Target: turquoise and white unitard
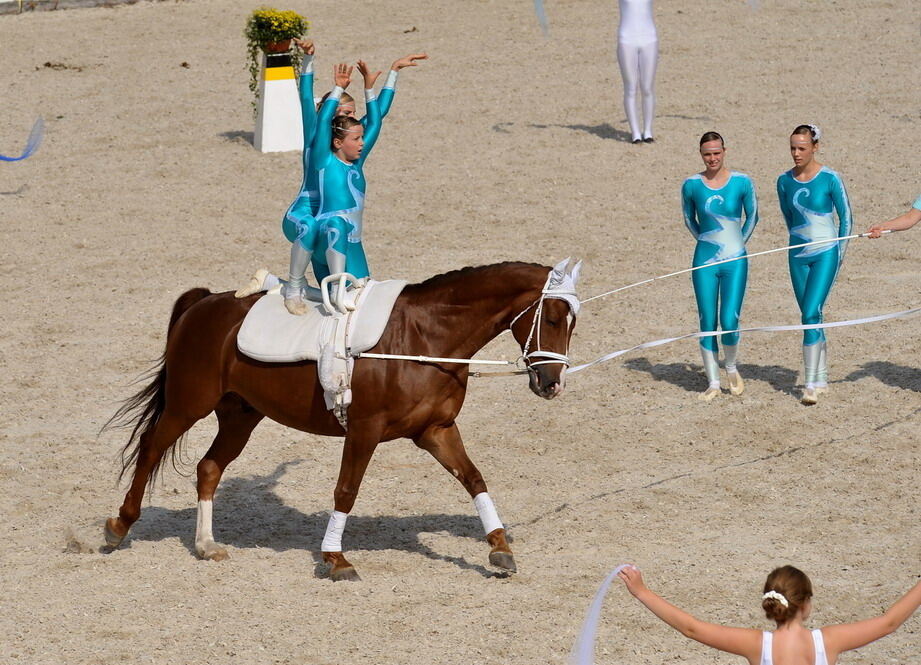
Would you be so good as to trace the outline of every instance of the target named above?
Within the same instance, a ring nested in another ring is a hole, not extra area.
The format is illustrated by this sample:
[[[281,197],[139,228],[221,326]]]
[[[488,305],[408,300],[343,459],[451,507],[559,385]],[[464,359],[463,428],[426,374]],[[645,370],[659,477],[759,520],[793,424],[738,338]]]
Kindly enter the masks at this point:
[[[302,182],[298,195],[286,211],[282,224],[283,233],[290,243],[305,238],[314,232],[315,222],[314,217],[315,207],[308,186],[309,162],[310,150],[314,139],[317,117],[317,113],[314,101],[314,78],[313,63],[314,55],[304,55],[299,81],[299,93],[301,105],[303,134],[303,148],[302,157],[303,171]]]
[[[304,147],[302,155],[303,173],[302,183],[298,195],[286,212],[282,225],[283,233],[290,243],[298,239],[307,251],[312,252],[315,247],[318,229],[315,218],[320,202],[320,196],[317,170],[310,167],[310,152],[314,142],[317,119],[317,112],[314,100],[314,85],[313,56],[305,55],[302,64],[299,89],[301,104],[304,141]],[[390,110],[394,98],[398,72],[392,69],[378,99],[378,106],[381,121]],[[370,113],[361,118],[361,122],[367,131]],[[366,100],[373,96],[373,91],[365,90]]]
[[[687,179],[682,186],[682,203],[685,225],[697,241],[693,259],[694,267],[747,255],[745,245],[758,223],[757,199],[752,179],[744,173],[731,172],[726,184],[717,189],[709,187],[698,173]],[[740,260],[694,271],[692,277],[699,315],[701,331],[716,331],[718,322],[723,330],[737,330],[746,288],[748,265],[747,257]],[[700,344],[705,370],[712,385],[718,383],[719,377],[717,357],[718,345],[715,337],[701,338]],[[735,371],[739,333],[728,333],[721,336],[728,370]]]
[[[802,182],[793,177],[793,171],[788,171],[777,178],[777,189],[780,205],[790,236],[790,244],[799,244],[849,235],[853,224],[849,201],[842,179],[835,171],[823,166],[810,181]],[[788,251],[788,261],[793,288],[802,316],[802,324],[817,324],[823,321],[822,310],[836,277],[845,253],[847,240],[819,244]],[[826,385],[827,379],[825,336],[823,330],[804,330],[803,344],[804,348],[805,380],[807,385]],[[835,224],[835,212],[839,220]]]
[[[915,201],[912,206],[912,207],[916,209],[921,210],[921,195],[919,195],[919,196]]]
[[[324,103],[318,115],[314,144],[310,157],[310,168],[316,171],[318,180],[319,203],[315,217],[319,228],[312,260],[315,276],[319,282],[330,274],[329,264],[344,261],[344,269],[359,279],[369,277],[369,270],[362,245],[362,217],[366,187],[363,166],[378,137],[381,126],[378,102],[373,96],[367,100],[368,118],[361,157],[353,163],[345,163],[333,153],[331,145],[332,135],[331,122],[343,90],[337,86]]]

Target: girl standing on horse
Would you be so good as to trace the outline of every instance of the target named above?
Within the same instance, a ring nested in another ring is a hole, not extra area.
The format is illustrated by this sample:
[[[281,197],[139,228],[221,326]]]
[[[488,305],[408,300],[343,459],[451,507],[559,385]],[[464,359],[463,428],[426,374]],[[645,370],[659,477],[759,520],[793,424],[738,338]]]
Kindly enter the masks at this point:
[[[876,617],[853,623],[832,625],[810,631],[803,625],[811,614],[813,593],[811,581],[801,570],[789,565],[772,570],[764,584],[761,604],[767,618],[776,622],[777,628],[772,632],[707,623],[674,606],[647,588],[639,570],[632,566],[625,567],[618,575],[632,594],[659,618],[686,636],[710,647],[744,657],[752,665],[835,665],[840,654],[866,645],[893,632],[913,614],[921,604],[921,581],[913,587],[884,613]]]
[[[308,288],[304,273],[313,258],[320,226],[315,217],[320,207],[320,191],[318,173],[311,165],[310,154],[315,145],[317,121],[317,114],[331,93],[325,94],[318,105],[314,103],[313,57],[315,50],[313,43],[305,40],[294,40],[304,52],[299,87],[301,102],[304,142],[302,184],[297,197],[287,210],[281,227],[287,240],[292,243],[288,281],[282,286],[285,304],[291,314],[304,314],[307,310],[305,298]],[[409,54],[395,61],[377,101],[380,121],[388,113],[394,97],[399,71],[405,67],[416,66],[416,61],[428,58],[426,53]],[[282,281],[264,269],[259,269],[246,286],[237,291],[237,297],[243,297],[278,286]],[[345,116],[355,118],[355,100],[343,90],[334,113],[335,117]],[[366,101],[375,99],[373,85],[380,73],[371,74],[364,62],[359,60],[358,67],[364,78]],[[319,274],[329,274],[324,259],[314,263],[315,272],[320,265]],[[371,115],[369,107],[369,114],[360,120],[366,131]]]

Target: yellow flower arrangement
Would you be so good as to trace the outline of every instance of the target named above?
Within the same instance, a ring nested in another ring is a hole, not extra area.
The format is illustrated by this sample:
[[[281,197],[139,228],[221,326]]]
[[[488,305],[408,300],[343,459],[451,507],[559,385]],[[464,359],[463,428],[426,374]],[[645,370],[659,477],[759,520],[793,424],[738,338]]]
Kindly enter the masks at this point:
[[[259,52],[265,49],[267,44],[280,42],[303,37],[311,25],[306,18],[291,10],[280,10],[268,7],[260,7],[253,11],[248,18],[244,32],[247,42],[250,78],[249,88],[254,95],[253,107],[255,112],[259,97],[258,78],[261,67]],[[291,52],[292,64],[295,69],[299,68],[301,57],[300,51]]]

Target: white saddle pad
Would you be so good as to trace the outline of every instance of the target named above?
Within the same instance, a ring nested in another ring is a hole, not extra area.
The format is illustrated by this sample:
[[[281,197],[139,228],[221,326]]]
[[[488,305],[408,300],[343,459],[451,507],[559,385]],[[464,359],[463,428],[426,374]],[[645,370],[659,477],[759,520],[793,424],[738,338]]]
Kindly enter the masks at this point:
[[[347,314],[329,314],[320,303],[310,303],[311,307],[307,314],[300,316],[291,315],[285,308],[283,298],[279,293],[267,294],[257,301],[244,319],[237,338],[238,349],[247,356],[265,362],[294,362],[304,360],[318,360],[323,346],[332,343],[337,324],[343,319],[352,317],[347,323],[346,346],[353,354],[365,351],[376,345],[383,333],[396,300],[407,282],[403,280],[370,281],[359,292],[356,302],[356,310]]]

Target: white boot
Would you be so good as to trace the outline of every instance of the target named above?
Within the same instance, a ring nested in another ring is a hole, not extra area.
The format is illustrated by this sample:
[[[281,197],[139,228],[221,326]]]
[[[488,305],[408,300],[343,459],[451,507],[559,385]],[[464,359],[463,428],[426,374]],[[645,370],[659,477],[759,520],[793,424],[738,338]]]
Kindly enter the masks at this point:
[[[717,352],[711,351],[701,346],[701,355],[704,367],[709,383],[708,388],[697,396],[699,400],[708,402],[721,394],[721,390],[719,376],[719,368],[717,356]]]
[[[303,291],[306,287],[305,273],[310,261],[311,254],[301,245],[299,241],[295,241],[292,245],[290,258],[289,279],[282,287],[281,291],[286,309],[293,315],[303,315],[308,312],[309,306],[304,297]]]

